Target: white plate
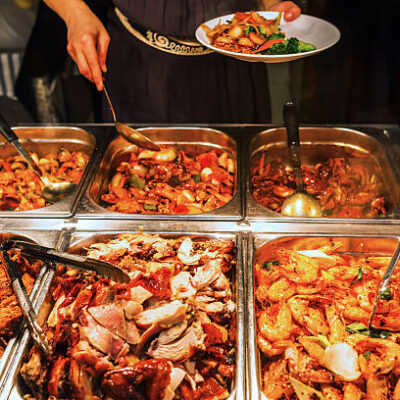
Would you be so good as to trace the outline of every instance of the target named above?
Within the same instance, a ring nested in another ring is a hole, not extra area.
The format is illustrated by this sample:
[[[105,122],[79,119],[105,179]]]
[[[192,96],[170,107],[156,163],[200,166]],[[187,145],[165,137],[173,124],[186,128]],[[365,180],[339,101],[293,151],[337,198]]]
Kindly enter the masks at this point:
[[[280,26],[281,31],[285,34],[287,38],[296,37],[303,41],[314,45],[317,49],[307,52],[294,54],[280,55],[265,55],[237,53],[221,49],[211,45],[204,30],[199,26],[196,31],[196,37],[199,42],[205,46],[219,53],[245,61],[256,62],[275,63],[295,60],[301,58],[316,54],[325,50],[337,43],[340,38],[340,31],[332,24],[319,18],[303,14],[296,19],[290,22],[285,21],[283,17]],[[204,23],[206,25],[211,28],[215,27],[219,22],[224,23],[233,18],[234,14],[230,14],[222,17],[215,18]],[[267,19],[274,19],[278,16],[278,12],[260,12],[258,13]]]

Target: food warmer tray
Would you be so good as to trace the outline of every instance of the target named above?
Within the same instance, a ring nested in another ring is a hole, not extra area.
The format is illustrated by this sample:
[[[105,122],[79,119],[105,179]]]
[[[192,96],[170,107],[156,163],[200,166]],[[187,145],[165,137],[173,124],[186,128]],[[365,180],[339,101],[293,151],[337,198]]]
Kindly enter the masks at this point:
[[[56,221],[51,223],[49,220],[45,230],[42,229],[43,224],[32,224],[28,229],[25,224],[15,224],[15,219],[4,224],[5,220],[1,220],[0,232],[0,242],[7,240],[23,240],[49,247],[58,247],[61,234],[61,224]],[[24,323],[21,328],[17,330],[13,338],[8,341],[7,346],[3,355],[0,359],[0,398],[2,398],[2,392],[1,387],[5,384],[6,372],[10,366],[14,363],[14,355],[16,350],[19,346],[22,337],[26,334],[27,329]],[[42,268],[36,280],[30,296],[36,310],[41,303],[42,299],[41,288],[47,276],[48,272],[46,268]],[[20,226],[25,225],[25,229]]]
[[[303,233],[307,231],[304,225],[302,231],[282,234],[280,233],[262,233],[250,234],[248,238],[247,265],[245,285],[246,285],[246,313],[248,330],[247,341],[247,355],[246,360],[247,372],[247,381],[252,383],[247,385],[246,390],[247,398],[254,400],[268,400],[262,390],[261,356],[257,346],[256,331],[255,301],[254,296],[254,262],[256,251],[265,245],[281,242],[289,241],[293,239],[301,241],[313,238],[342,238],[346,240],[348,248],[344,245],[343,250],[353,250],[362,251],[362,244],[369,240],[371,244],[369,249],[373,252],[380,251],[393,251],[400,238],[398,235],[390,235],[382,233],[377,235],[357,234],[355,228],[351,234],[351,229],[347,230],[339,225],[334,225],[330,233],[324,235],[312,233]]]
[[[332,126],[328,125],[314,125],[300,128],[300,139],[305,148],[301,152],[304,164],[308,162],[312,164],[327,159],[335,146],[342,146],[348,149],[352,149],[371,152],[374,156],[375,161],[382,170],[382,177],[385,181],[386,191],[385,196],[389,205],[387,215],[375,219],[328,218],[314,218],[310,219],[284,216],[261,205],[253,197],[251,191],[251,171],[258,153],[262,151],[272,151],[281,157],[284,165],[290,165],[289,153],[287,150],[285,129],[281,127],[262,129],[247,136],[246,147],[246,177],[245,181],[246,217],[247,221],[274,221],[278,219],[285,222],[338,223],[368,223],[373,220],[388,224],[400,218],[400,171],[399,167],[400,155],[400,132],[397,126],[381,125],[374,126],[370,125],[355,126],[351,125]],[[310,144],[318,144],[313,149]]]
[[[159,234],[166,237],[176,237],[185,236],[233,240],[237,246],[237,264],[235,277],[236,283],[234,286],[236,303],[237,331],[236,373],[229,400],[245,400],[245,352],[246,350],[244,328],[245,330],[244,311],[245,304],[244,301],[245,294],[244,279],[244,268],[243,257],[245,253],[245,239],[241,233],[230,232],[207,234],[200,232],[175,232],[145,231],[145,233],[155,234]],[[31,343],[29,332],[25,330],[18,346],[15,346],[11,355],[13,360],[1,378],[0,385],[0,400],[22,400],[27,393],[22,381],[18,376],[19,369],[30,347]],[[75,252],[89,245],[98,239],[102,238],[111,237],[119,233],[136,232],[136,229],[120,230],[108,230],[105,227],[99,234],[98,231],[76,231],[64,230],[60,237],[58,249],[62,250],[66,250],[73,247]],[[39,298],[43,301],[50,288],[55,271],[51,268],[46,275],[39,291]],[[42,322],[48,315],[43,315]]]
[[[205,213],[186,215],[164,214],[128,214],[111,211],[104,207],[101,202],[101,196],[105,191],[112,176],[113,169],[123,153],[136,148],[121,137],[114,133],[103,144],[98,155],[97,165],[93,170],[87,187],[76,212],[77,218],[94,219],[109,219],[126,220],[139,219],[148,221],[153,220],[174,220],[181,219],[202,221],[207,220],[227,220],[236,221],[243,218],[242,183],[244,178],[243,171],[243,159],[240,135],[240,129],[232,127],[226,127],[222,126],[217,128],[176,126],[171,127],[162,126],[158,127],[138,128],[138,130],[158,144],[165,144],[176,145],[194,154],[215,149],[224,149],[231,153],[235,159],[236,177],[236,192],[230,202],[212,211]]]
[[[39,156],[43,156],[51,152],[56,152],[59,148],[64,147],[72,151],[83,151],[90,155],[90,158],[81,179],[74,192],[58,202],[45,207],[27,211],[0,211],[0,218],[66,218],[74,214],[81,192],[85,184],[86,178],[89,174],[95,160],[95,155],[97,152],[97,138],[87,130],[76,127],[64,126],[33,126],[29,127],[21,126],[13,129],[24,145],[28,150],[37,152]],[[0,145],[0,157],[4,158],[17,153],[13,146],[3,141]]]

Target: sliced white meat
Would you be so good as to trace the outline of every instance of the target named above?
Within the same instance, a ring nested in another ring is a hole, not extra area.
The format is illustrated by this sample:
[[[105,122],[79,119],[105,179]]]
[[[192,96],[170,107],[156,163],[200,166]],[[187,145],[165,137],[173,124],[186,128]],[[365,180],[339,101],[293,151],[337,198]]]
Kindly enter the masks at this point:
[[[131,300],[132,300],[140,304],[141,304],[148,299],[152,297],[152,293],[143,287],[139,285],[130,289]]]
[[[148,310],[144,311],[136,316],[135,317],[135,321],[138,326],[145,328],[155,323],[164,329],[181,322],[185,319],[186,309],[187,311],[187,305],[183,304],[178,300],[176,300],[163,306]]]
[[[139,343],[141,338],[140,332],[139,331],[136,325],[133,321],[126,321],[126,341],[130,344],[135,345]]]
[[[182,243],[177,252],[177,256],[180,261],[185,265],[189,265],[197,263],[200,259],[200,254],[197,254],[190,256],[191,250],[192,252],[193,243],[191,239],[190,238],[186,238]]]
[[[126,324],[124,310],[114,304],[108,304],[89,308],[88,313],[100,324],[112,332],[124,338],[126,337]]]
[[[230,288],[230,284],[229,280],[226,276],[225,274],[221,273],[219,277],[213,284],[213,288],[219,291],[228,291]]]
[[[172,298],[177,299],[188,298],[194,296],[196,293],[196,289],[192,286],[191,281],[191,274],[187,271],[183,271],[171,278],[170,283],[172,294]]]
[[[180,368],[172,368],[172,370],[170,374],[170,383],[166,389],[163,400],[172,400],[175,396],[175,391],[179,386],[185,377],[186,373],[185,371]]]
[[[204,333],[200,324],[195,323],[188,328],[183,336],[178,340],[169,344],[160,344],[154,341],[150,347],[148,353],[151,357],[158,358],[162,358],[177,362],[189,358],[198,349],[204,347]]]
[[[192,278],[192,283],[195,288],[200,289],[209,285],[219,278],[222,273],[221,268],[221,260],[209,260],[206,264],[196,269],[195,274]]]
[[[159,344],[167,344],[172,342],[177,339],[183,334],[187,327],[187,321],[185,320],[180,323],[175,325],[168,329],[161,332],[157,340]]]
[[[134,316],[142,312],[143,310],[143,306],[137,302],[132,300],[130,301],[121,301],[121,307],[123,308],[125,315],[126,319],[131,320],[135,317]]]
[[[59,322],[58,313],[59,308],[62,303],[64,302],[65,298],[65,297],[63,294],[56,302],[47,320],[47,323],[49,327],[56,327]]]
[[[87,324],[86,326],[80,326],[80,333],[81,339],[85,339],[94,347],[104,353],[110,355],[113,359],[117,359],[118,357],[124,355],[129,349],[129,347],[122,338],[112,333],[101,325],[89,314],[85,312],[84,314],[86,318]]]

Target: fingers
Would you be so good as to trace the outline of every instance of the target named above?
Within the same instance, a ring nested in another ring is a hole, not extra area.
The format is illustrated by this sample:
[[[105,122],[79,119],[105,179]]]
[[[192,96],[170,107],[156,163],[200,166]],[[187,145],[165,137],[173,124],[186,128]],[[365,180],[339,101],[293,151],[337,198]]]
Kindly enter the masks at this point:
[[[94,37],[88,34],[84,35],[80,39],[69,42],[67,48],[69,53],[78,66],[80,73],[89,80],[95,83],[98,90],[101,91],[103,88],[102,69],[104,71],[109,39],[107,39],[108,35],[109,34],[105,33],[106,37],[102,39],[102,44],[98,43],[99,53],[101,48],[102,60],[99,56],[95,45],[96,41]],[[100,33],[99,38],[100,40]]]
[[[98,57],[102,71],[105,73],[107,72],[106,61],[108,48],[110,40],[110,39],[109,35],[105,32],[101,32],[99,35],[98,39],[97,50]]]
[[[86,59],[92,74],[92,80],[96,85],[96,86],[99,91],[103,90],[103,83],[101,67],[93,38],[89,37],[84,37],[83,42],[84,50]]]
[[[286,21],[291,21],[297,18],[301,14],[301,10],[296,4],[291,1],[283,1],[272,7],[271,11],[279,11],[284,12],[284,17]]]
[[[81,74],[89,80],[93,82],[94,82],[92,74],[88,64],[84,53],[77,48],[76,48],[72,46],[68,45],[67,49],[70,55],[77,65]]]

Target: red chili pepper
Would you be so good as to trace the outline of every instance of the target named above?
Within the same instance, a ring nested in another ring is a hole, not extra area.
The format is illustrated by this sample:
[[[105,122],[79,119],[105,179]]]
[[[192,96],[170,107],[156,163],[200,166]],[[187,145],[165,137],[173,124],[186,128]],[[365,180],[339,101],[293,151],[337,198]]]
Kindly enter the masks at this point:
[[[177,205],[174,209],[174,213],[179,214],[185,214],[189,213],[189,209],[184,205]]]
[[[283,39],[276,39],[268,40],[256,50],[251,53],[255,54],[261,52],[270,48],[274,45],[274,44],[283,42],[285,39],[281,38]]]
[[[236,19],[240,21],[241,21],[249,17],[249,13],[243,12],[236,12],[235,15]]]

